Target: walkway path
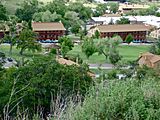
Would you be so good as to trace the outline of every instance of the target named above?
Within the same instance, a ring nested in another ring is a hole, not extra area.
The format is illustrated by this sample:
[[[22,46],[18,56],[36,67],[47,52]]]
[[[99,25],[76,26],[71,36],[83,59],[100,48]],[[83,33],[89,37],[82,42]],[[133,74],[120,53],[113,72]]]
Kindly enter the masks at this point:
[[[104,64],[89,64],[89,68],[92,69],[99,69],[97,68],[106,69],[113,69],[114,66],[111,64],[106,63]]]

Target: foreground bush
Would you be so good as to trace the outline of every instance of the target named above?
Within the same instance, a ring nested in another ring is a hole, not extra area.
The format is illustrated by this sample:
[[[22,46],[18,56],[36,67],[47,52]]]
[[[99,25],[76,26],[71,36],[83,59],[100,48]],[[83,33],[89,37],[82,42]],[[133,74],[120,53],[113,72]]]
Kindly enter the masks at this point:
[[[62,103],[62,100],[71,95],[76,95],[78,94],[84,96],[87,91],[92,84],[92,79],[88,76],[87,72],[84,68],[75,66],[68,66],[62,65],[53,60],[51,60],[47,58],[39,58],[32,61],[32,62],[25,66],[17,68],[12,68],[7,70],[0,80],[0,115],[1,117],[3,113],[11,118],[15,118],[13,117],[17,116],[17,112],[22,113],[24,113],[22,115],[27,112],[27,117],[28,115],[31,120],[34,114],[39,114],[40,116],[40,112],[43,116],[45,116],[49,113],[51,108],[50,105],[58,98],[56,97],[60,97],[59,99],[60,103],[64,104],[64,100]]]
[[[159,119],[160,115],[160,82],[150,79],[139,82],[141,81],[136,80],[118,81],[112,81],[108,82],[98,85],[91,90],[89,94],[84,101],[82,105],[80,104],[76,107],[70,107],[62,119],[73,120],[154,120]]]

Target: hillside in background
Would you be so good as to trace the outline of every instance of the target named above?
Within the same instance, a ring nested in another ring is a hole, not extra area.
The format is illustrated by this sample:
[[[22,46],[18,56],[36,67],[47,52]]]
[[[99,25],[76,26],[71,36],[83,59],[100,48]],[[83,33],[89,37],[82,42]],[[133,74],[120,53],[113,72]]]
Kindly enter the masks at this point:
[[[16,10],[24,0],[4,0],[3,4],[6,6],[7,10],[10,14],[14,14]],[[41,2],[47,3],[48,2],[53,1],[51,0],[38,0]]]

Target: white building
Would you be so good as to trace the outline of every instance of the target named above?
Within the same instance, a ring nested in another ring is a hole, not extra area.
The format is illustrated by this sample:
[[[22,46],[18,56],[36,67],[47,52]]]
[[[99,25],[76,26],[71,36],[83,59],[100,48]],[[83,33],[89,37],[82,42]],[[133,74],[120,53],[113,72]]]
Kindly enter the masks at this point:
[[[122,17],[127,18],[128,18],[131,23],[131,24],[136,23],[145,23],[151,25],[156,25],[154,26],[158,27],[160,22],[160,17],[152,16],[127,16],[113,17],[103,17],[99,16],[101,17],[92,17],[91,20],[94,25],[105,24],[111,23],[110,22],[112,19],[113,23],[116,23],[116,21],[121,19]]]

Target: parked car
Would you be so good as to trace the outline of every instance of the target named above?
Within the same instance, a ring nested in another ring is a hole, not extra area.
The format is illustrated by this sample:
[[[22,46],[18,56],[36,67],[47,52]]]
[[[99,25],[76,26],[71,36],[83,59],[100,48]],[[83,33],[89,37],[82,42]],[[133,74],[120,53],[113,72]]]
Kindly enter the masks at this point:
[[[11,58],[7,58],[8,62],[12,62],[14,60]]]
[[[142,43],[142,41],[140,40],[134,40],[131,42],[136,43]]]
[[[38,42],[45,43],[58,43],[58,40],[41,40]]]
[[[153,41],[149,41],[145,40],[141,42],[144,43],[151,44],[155,42]]]

